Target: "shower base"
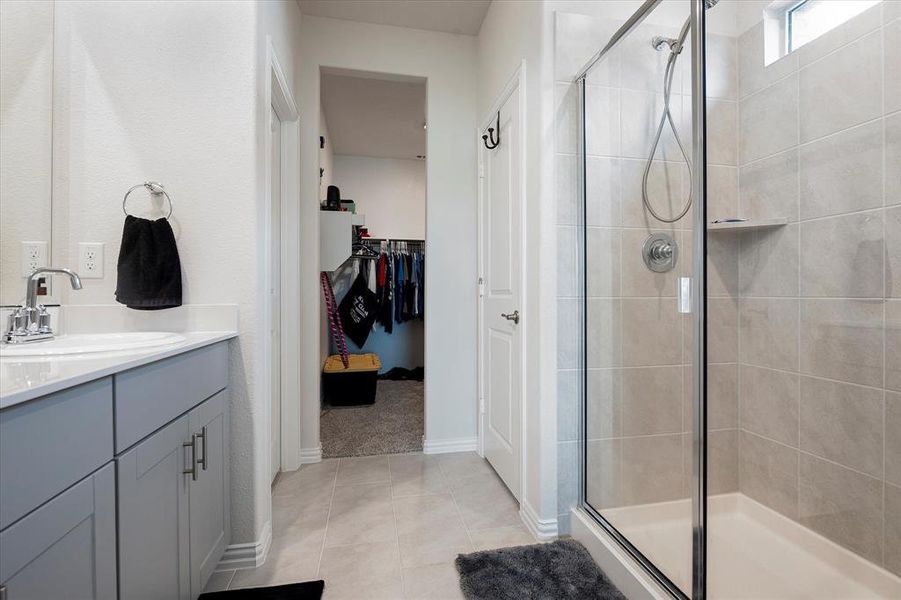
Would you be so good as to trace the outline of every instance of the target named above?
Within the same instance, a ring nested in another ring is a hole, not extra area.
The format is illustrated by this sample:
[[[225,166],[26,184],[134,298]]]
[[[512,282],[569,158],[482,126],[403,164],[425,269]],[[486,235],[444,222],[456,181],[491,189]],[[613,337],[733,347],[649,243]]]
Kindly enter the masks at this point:
[[[890,598],[901,599],[901,579],[840,546],[740,493],[712,496],[708,502],[708,597],[715,599],[833,599],[840,600]],[[687,500],[605,510],[602,514],[673,581],[683,590],[690,590],[691,574],[690,548],[691,540],[691,503]]]

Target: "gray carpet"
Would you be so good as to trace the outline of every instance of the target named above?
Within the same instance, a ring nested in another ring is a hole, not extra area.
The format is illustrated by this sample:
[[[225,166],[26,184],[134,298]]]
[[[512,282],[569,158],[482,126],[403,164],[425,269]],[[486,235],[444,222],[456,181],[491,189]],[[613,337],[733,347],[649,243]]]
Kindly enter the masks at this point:
[[[379,380],[374,404],[349,407],[324,407],[320,418],[322,452],[324,458],[359,456],[415,452],[421,451],[424,428],[423,406],[424,392],[423,382]]]
[[[456,566],[461,578],[461,588],[467,600],[626,600],[619,590],[610,582],[597,566],[586,549],[579,543],[573,540],[560,540],[552,543],[521,546],[461,555],[456,560]]]

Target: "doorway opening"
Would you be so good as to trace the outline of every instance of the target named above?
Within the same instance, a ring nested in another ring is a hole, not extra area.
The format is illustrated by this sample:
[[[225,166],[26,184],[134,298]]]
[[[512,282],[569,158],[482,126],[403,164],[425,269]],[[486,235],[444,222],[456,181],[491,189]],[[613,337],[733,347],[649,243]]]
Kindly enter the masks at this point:
[[[424,344],[426,247],[425,238],[426,184],[426,82],[423,78],[324,68],[320,72],[321,109],[320,128],[320,260],[323,273],[323,304],[327,326],[322,343],[324,368],[320,431],[323,459],[422,451],[424,424]],[[350,367],[344,366],[341,357],[344,344],[350,357]]]

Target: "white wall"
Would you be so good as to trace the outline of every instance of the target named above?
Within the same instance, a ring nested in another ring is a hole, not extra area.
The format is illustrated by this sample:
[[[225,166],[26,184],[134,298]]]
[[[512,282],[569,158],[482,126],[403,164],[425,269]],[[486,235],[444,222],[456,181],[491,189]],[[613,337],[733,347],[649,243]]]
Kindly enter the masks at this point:
[[[270,79],[266,66],[267,35],[271,39],[293,88],[301,16],[295,2],[166,3],[150,2],[106,3],[84,2],[57,3],[55,142],[54,204],[68,214],[67,227],[58,234],[69,255],[75,256],[78,241],[105,242],[105,278],[84,281],[84,290],[67,294],[67,302],[75,304],[113,304],[116,266],[123,217],[120,200],[126,188],[149,179],[164,183],[175,204],[171,222],[176,233],[183,270],[185,304],[236,303],[239,308],[239,339],[231,343],[230,378],[232,433],[232,544],[259,540],[270,518],[268,410],[264,372],[261,308],[264,304],[263,225],[266,186],[264,133],[268,131],[269,108],[263,98]],[[135,207],[149,202],[136,193]]]
[[[335,155],[333,183],[340,188],[342,197],[355,200],[357,213],[366,215],[366,226],[371,236],[377,238],[394,238],[425,239],[426,183],[426,162],[413,159],[398,159],[343,155]]]
[[[319,113],[320,66],[423,77],[427,79],[428,147],[426,229],[427,251],[431,276],[426,286],[426,383],[425,437],[428,443],[476,437],[476,258],[475,251],[476,211],[476,112],[475,37],[464,36],[306,16],[302,26],[303,56],[300,105]],[[307,113],[302,132],[302,274],[304,285],[302,300],[302,328],[308,335],[319,330],[318,245],[318,207],[315,202],[318,186],[318,114]],[[302,401],[302,437],[303,453],[319,448],[319,374],[321,365],[315,338],[305,337],[300,369],[307,384]]]
[[[556,485],[557,459],[556,437],[556,366],[555,269],[555,211],[551,189],[553,174],[553,138],[552,31],[548,32],[544,22],[549,18],[540,3],[493,2],[479,33],[479,119],[485,121],[502,90],[520,64],[525,59],[526,111],[525,151],[526,155],[526,178],[525,282],[522,324],[526,366],[523,403],[526,441],[524,445],[523,508],[527,523],[544,536],[557,533]]]
[[[20,241],[43,241],[49,244],[51,240],[51,172],[53,41],[53,1],[42,0],[33,2],[0,2],[0,221],[3,233],[0,237],[0,304],[20,303],[24,299],[26,283],[21,271]]]
[[[324,110],[322,108],[320,102],[319,127],[320,134],[324,139],[324,148],[319,149],[320,168],[324,171],[320,180],[320,200],[326,200],[328,186],[333,185],[334,175],[334,153],[332,145],[332,140],[329,132]]]

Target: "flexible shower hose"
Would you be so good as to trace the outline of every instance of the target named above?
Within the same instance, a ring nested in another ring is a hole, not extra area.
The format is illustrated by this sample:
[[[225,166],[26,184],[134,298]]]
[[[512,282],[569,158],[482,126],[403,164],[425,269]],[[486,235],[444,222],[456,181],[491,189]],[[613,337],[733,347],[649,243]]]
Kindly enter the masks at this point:
[[[674,223],[683,217],[691,207],[692,201],[692,189],[691,166],[690,161],[670,112],[670,100],[673,77],[678,56],[681,51],[681,42],[676,42],[680,45],[676,51],[672,49],[666,66],[664,81],[664,107],[649,154],[642,178],[642,196],[644,205],[651,214],[660,221],[667,223]],[[657,213],[651,204],[648,192],[648,179],[651,168],[662,134],[668,122],[687,166],[689,174],[689,188],[686,202],[683,208],[676,217],[666,217]]]

